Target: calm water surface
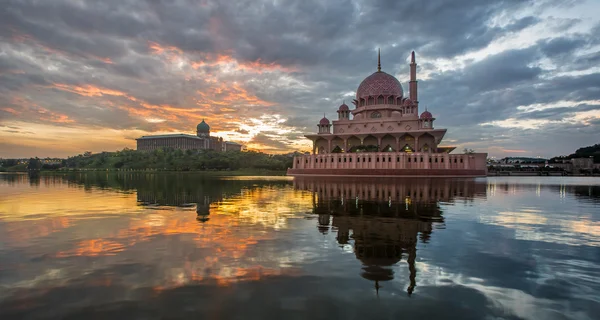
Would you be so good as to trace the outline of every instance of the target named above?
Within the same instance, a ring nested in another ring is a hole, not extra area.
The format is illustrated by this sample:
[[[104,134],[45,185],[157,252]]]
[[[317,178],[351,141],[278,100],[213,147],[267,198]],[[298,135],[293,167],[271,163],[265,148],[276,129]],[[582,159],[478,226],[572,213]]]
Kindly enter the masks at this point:
[[[211,178],[190,174],[132,174],[110,175],[93,173],[30,179],[25,175],[0,175],[0,319],[170,319],[174,318],[217,319],[410,319],[600,319],[600,178],[522,178],[387,180],[261,178],[257,177]]]

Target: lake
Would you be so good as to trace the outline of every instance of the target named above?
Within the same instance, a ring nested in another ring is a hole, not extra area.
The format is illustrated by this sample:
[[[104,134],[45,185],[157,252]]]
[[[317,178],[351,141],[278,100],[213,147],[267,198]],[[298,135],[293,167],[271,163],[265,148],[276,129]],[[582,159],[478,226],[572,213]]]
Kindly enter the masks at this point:
[[[208,177],[196,174],[79,173],[28,179],[28,175],[0,174],[0,319],[356,319],[598,319],[600,312],[600,177],[499,177],[476,179],[344,179],[268,177]]]

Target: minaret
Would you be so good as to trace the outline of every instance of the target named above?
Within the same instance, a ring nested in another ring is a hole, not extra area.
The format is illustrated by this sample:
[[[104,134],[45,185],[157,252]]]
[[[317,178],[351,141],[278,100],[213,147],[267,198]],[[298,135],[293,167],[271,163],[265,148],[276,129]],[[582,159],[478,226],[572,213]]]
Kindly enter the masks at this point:
[[[416,71],[417,65],[415,61],[415,53],[413,50],[411,54],[410,73],[410,77],[409,88],[410,94],[409,98],[415,103],[418,103],[417,86]]]
[[[381,72],[381,66],[380,51],[380,47],[378,50],[378,72]]]

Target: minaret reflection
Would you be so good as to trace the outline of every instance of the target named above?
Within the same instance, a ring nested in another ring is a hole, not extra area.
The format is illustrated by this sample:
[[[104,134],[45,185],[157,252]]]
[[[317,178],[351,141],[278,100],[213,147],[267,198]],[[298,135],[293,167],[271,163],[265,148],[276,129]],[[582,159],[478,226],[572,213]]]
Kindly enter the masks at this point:
[[[410,296],[416,288],[417,269],[415,265],[418,240],[425,244],[430,240],[433,230],[442,227],[445,223],[439,201],[450,203],[460,198],[468,200],[478,196],[484,197],[486,193],[486,183],[477,183],[473,180],[427,179],[398,180],[346,179],[325,180],[321,179],[297,178],[293,182],[297,189],[313,191],[313,203],[314,213],[318,215],[318,231],[325,234],[330,230],[337,232],[336,239],[340,245],[352,244],[355,255],[362,264],[360,275],[364,278],[374,282],[376,293],[383,287],[380,283],[394,279],[395,268],[404,258],[408,265],[408,281],[407,292]]]
[[[197,215],[196,220],[202,223],[203,223],[207,222],[210,218],[209,219],[210,211],[210,203],[211,205],[210,197],[206,196],[204,196],[202,202],[197,202],[196,207],[196,211]]]

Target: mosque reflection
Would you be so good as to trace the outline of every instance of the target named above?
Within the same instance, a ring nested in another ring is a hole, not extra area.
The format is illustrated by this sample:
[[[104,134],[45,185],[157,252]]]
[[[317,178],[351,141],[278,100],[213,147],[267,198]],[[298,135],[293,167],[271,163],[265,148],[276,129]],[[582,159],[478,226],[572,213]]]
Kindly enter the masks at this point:
[[[318,231],[325,234],[331,230],[337,232],[336,239],[340,245],[353,245],[353,251],[362,264],[361,277],[373,281],[377,295],[382,282],[394,279],[394,267],[404,259],[408,265],[409,275],[408,295],[412,294],[416,286],[416,278],[417,270],[415,266],[418,240],[426,244],[430,239],[434,229],[444,227],[443,213],[440,207],[440,201],[451,202],[461,198],[466,200],[486,196],[486,185],[472,180],[419,179],[411,180],[354,180],[350,179],[336,180],[297,179],[293,182],[296,188],[313,192],[313,213],[318,215]]]

